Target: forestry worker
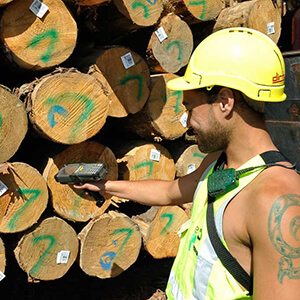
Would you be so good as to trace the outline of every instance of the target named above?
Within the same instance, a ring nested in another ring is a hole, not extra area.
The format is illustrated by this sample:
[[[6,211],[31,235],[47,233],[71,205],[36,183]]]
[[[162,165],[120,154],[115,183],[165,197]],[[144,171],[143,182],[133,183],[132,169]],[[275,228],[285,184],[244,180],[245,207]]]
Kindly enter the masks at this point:
[[[277,46],[269,37],[255,30],[244,28],[229,28],[215,32],[202,41],[193,53],[184,76],[168,81],[168,89],[183,91],[183,101],[188,113],[188,127],[193,130],[200,151],[208,154],[197,170],[185,176],[172,181],[155,180],[141,181],[103,180],[74,187],[105,193],[152,206],[179,205],[193,201],[191,219],[181,227],[179,234],[181,238],[179,249],[171,271],[166,289],[167,299],[211,299],[216,300],[252,298],[256,300],[300,300],[300,178],[295,169],[278,150],[268,134],[262,113],[266,102],[280,102],[285,100],[284,87],[285,70],[283,57]]]

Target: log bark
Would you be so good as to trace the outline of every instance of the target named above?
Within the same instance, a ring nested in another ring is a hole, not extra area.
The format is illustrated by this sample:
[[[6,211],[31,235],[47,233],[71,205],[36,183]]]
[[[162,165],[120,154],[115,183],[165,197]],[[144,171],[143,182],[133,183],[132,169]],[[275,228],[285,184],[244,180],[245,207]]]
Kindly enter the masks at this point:
[[[108,213],[103,215],[96,219],[90,221],[78,235],[81,243],[79,261],[80,267],[86,274],[102,278],[111,278],[119,275],[130,267],[136,260],[139,254],[141,247],[141,234],[137,225],[127,216],[123,214],[111,211]]]
[[[114,3],[120,12],[134,23],[140,26],[151,26],[157,23],[163,11],[163,0],[152,0],[154,1],[148,0],[143,2],[136,0],[135,1],[129,0],[114,0]]]
[[[183,142],[182,143],[177,141],[178,142],[173,142],[167,146],[167,147],[171,154],[175,162],[176,173],[176,177],[181,177],[186,175],[192,172],[198,168],[202,162],[202,161],[206,155],[200,151],[197,144],[194,144]]]
[[[37,17],[29,8],[33,1],[31,0],[15,0],[5,8],[1,21],[1,38],[4,44],[6,55],[21,68],[33,70],[41,70],[50,68],[64,62],[72,53],[76,45],[77,35],[77,26],[75,21],[62,0],[44,0],[43,2],[49,9],[45,15],[41,18]]]
[[[133,132],[144,138],[151,139],[155,141],[172,140],[179,138],[187,131],[186,123],[183,118],[187,117],[183,103],[182,105],[183,97],[183,91],[172,91],[167,88],[166,85],[168,81],[179,76],[170,73],[166,74],[152,75],[151,80],[152,84],[149,98],[142,110],[136,114],[128,117],[124,120],[124,126]]]
[[[205,0],[201,1],[183,0],[164,0],[164,13],[168,13],[172,12],[176,14],[181,16],[188,24],[194,24],[198,22],[205,21],[211,21],[215,20],[218,16],[220,14],[221,10],[225,8],[227,3],[226,0]]]
[[[6,264],[6,255],[5,246],[1,238],[0,239],[0,273],[1,271],[4,275],[5,274]]]
[[[193,37],[191,29],[186,22],[182,20],[176,15],[171,13],[162,18],[153,32],[146,52],[147,62],[152,72],[166,72],[175,73],[188,64],[189,59],[193,49]],[[163,30],[166,37],[162,42],[157,35],[159,30]]]
[[[235,6],[226,8],[222,10],[217,20],[213,30],[217,31],[221,29],[233,27],[246,27],[250,28],[255,29],[267,35],[276,43],[278,42],[281,32],[281,8],[274,6],[273,0],[254,0],[250,1],[246,1],[241,3],[237,3]]]
[[[76,189],[69,185],[64,185],[56,182],[54,175],[66,164],[77,162],[91,163],[98,162],[105,163],[108,173],[105,178],[112,180],[116,180],[118,177],[118,166],[114,154],[108,147],[96,142],[90,141],[71,146],[66,149],[49,160],[48,164],[44,170],[43,175],[46,179],[51,193],[51,199],[54,211],[64,218],[73,221],[85,222],[104,213],[110,204],[111,197],[105,194],[106,201],[100,208],[96,205],[96,201],[90,195],[85,195],[84,191]]]
[[[79,248],[79,242],[75,230],[62,219],[55,217],[51,217],[46,219],[45,219],[31,232],[25,234],[20,240],[14,251],[17,262],[23,271],[27,273],[29,281],[50,280],[54,280],[62,277],[67,272],[74,262],[77,256]],[[64,256],[66,253],[62,253],[63,255],[63,259],[59,259],[60,251],[68,251],[68,255],[69,256]]]
[[[0,163],[4,162],[10,159],[17,151],[27,132],[28,127],[28,123],[27,116],[25,109],[24,104],[4,86],[0,86],[0,150]]]
[[[27,92],[25,101],[30,120],[34,128],[41,136],[58,143],[67,144],[74,144],[82,142],[92,137],[102,128],[105,123],[107,115],[109,100],[101,84],[92,76],[70,69],[59,69],[55,72],[45,76],[32,83],[26,88],[21,87],[21,90],[26,89]],[[22,97],[22,90],[18,96]]]
[[[40,173],[34,168],[27,164],[20,162],[11,163],[11,168],[8,169],[8,174],[0,174],[0,180],[7,186],[8,190],[1,196],[0,207],[0,232],[7,233],[13,233],[22,231],[27,229],[37,222],[43,212],[46,208],[48,201],[48,191],[46,182]]]
[[[170,180],[174,179],[175,175],[175,167],[174,162],[170,154],[166,148],[161,145],[157,143],[149,143],[141,141],[132,141],[130,147],[126,146],[128,145],[119,146],[119,156],[116,154],[120,158],[117,160],[119,165],[119,175],[121,179],[128,180],[146,180],[151,179]]]
[[[95,66],[90,67],[89,74],[95,77],[102,85],[105,89],[110,102],[109,107],[108,115],[112,117],[125,117],[129,114],[134,114],[141,110],[145,104],[149,96],[150,76],[150,72],[146,62],[142,57],[125,47],[111,47],[111,48],[96,54]],[[130,59],[124,64],[122,60],[122,56],[131,54],[132,60]],[[126,69],[125,66],[128,62],[132,63],[132,66]]]
[[[153,213],[153,209],[151,209],[142,215],[131,218],[138,224],[141,229],[142,234],[143,238],[143,242],[145,250],[149,252],[154,258],[159,259],[170,257],[175,257],[177,253],[180,241],[180,239],[178,235],[178,231],[184,222],[186,222],[189,218],[185,211],[178,206],[171,206],[167,207],[160,207],[157,211],[154,218],[152,220]]]

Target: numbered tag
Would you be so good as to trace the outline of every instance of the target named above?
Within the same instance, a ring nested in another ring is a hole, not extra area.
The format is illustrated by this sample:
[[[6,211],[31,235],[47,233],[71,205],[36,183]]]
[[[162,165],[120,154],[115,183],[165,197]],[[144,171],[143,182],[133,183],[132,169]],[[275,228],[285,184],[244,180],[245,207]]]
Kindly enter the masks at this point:
[[[161,152],[159,150],[155,149],[151,149],[150,158],[151,160],[158,161],[159,163],[160,159],[160,156]]]
[[[0,183],[0,198],[8,189],[8,188],[1,180]]]
[[[69,259],[70,251],[66,250],[64,250],[57,253],[57,264],[65,264],[67,263]]]
[[[190,164],[189,166],[188,164],[187,170],[187,174],[189,174],[195,171],[196,169],[196,165],[194,164]]]
[[[131,53],[130,52],[126,54],[122,56],[121,55],[121,59],[125,68],[126,69],[127,69],[135,65],[133,58]]]
[[[275,23],[273,22],[271,22],[267,24],[267,33],[268,35],[276,33],[275,32]]]
[[[187,127],[187,123],[188,115],[186,112],[181,116],[180,121],[180,122],[185,129]]]
[[[42,18],[44,18],[43,17],[49,9],[49,7],[40,1],[38,0],[34,0],[34,1],[29,8],[37,17]]]
[[[155,33],[158,38],[160,42],[162,42],[166,39],[168,38],[168,37],[163,27],[159,27],[155,32]]]
[[[0,271],[0,281],[1,281],[6,277],[4,273]]]

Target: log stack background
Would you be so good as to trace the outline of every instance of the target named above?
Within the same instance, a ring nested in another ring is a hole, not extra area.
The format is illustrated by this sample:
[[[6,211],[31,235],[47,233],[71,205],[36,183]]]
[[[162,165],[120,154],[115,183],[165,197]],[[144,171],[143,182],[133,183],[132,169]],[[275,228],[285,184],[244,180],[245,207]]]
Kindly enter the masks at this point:
[[[0,281],[0,289],[9,290],[9,299],[80,299],[87,297],[94,299],[148,299],[157,288],[164,289],[170,268],[178,248],[177,230],[189,218],[190,206],[151,208],[106,195],[104,206],[97,207],[93,198],[81,191],[57,183],[53,176],[64,164],[76,162],[104,162],[108,169],[107,179],[133,180],[158,179],[169,180],[186,175],[198,167],[205,155],[199,151],[186,126],[187,115],[182,104],[182,92],[169,91],[166,87],[167,81],[183,74],[193,49],[209,34],[219,29],[235,26],[247,26],[261,31],[280,45],[281,30],[284,8],[281,1],[263,0],[240,1],[218,0],[189,1],[185,0],[45,0],[41,2],[30,0],[0,0],[1,21],[0,85],[0,181],[9,188],[0,198],[0,270],[6,277]]]

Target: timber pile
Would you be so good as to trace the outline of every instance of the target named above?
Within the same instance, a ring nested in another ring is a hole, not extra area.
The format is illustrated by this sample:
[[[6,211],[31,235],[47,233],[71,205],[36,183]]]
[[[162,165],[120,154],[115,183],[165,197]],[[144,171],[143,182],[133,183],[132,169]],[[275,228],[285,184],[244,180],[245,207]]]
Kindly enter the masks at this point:
[[[183,92],[167,90],[166,82],[182,74],[196,45],[205,37],[213,31],[232,26],[247,26],[260,30],[277,42],[280,35],[281,10],[270,0],[233,1],[217,0],[192,1],[184,0],[134,0],[45,0],[41,2],[30,0],[0,0],[1,12],[1,67],[6,75],[1,77],[0,96],[0,253],[0,272],[6,272],[6,246],[15,238],[14,256],[19,266],[32,282],[54,280],[65,275],[76,259],[82,271],[88,275],[100,278],[112,278],[120,275],[136,262],[141,250],[146,251],[155,259],[175,257],[179,243],[178,230],[189,217],[190,205],[147,209],[144,213],[126,213],[122,211],[129,204],[127,200],[105,195],[105,202],[100,209],[91,196],[70,186],[58,184],[53,177],[61,167],[68,163],[83,162],[104,162],[108,170],[107,179],[116,180],[171,180],[185,175],[197,169],[205,155],[199,151],[195,141],[187,138],[187,114],[183,105]]]

